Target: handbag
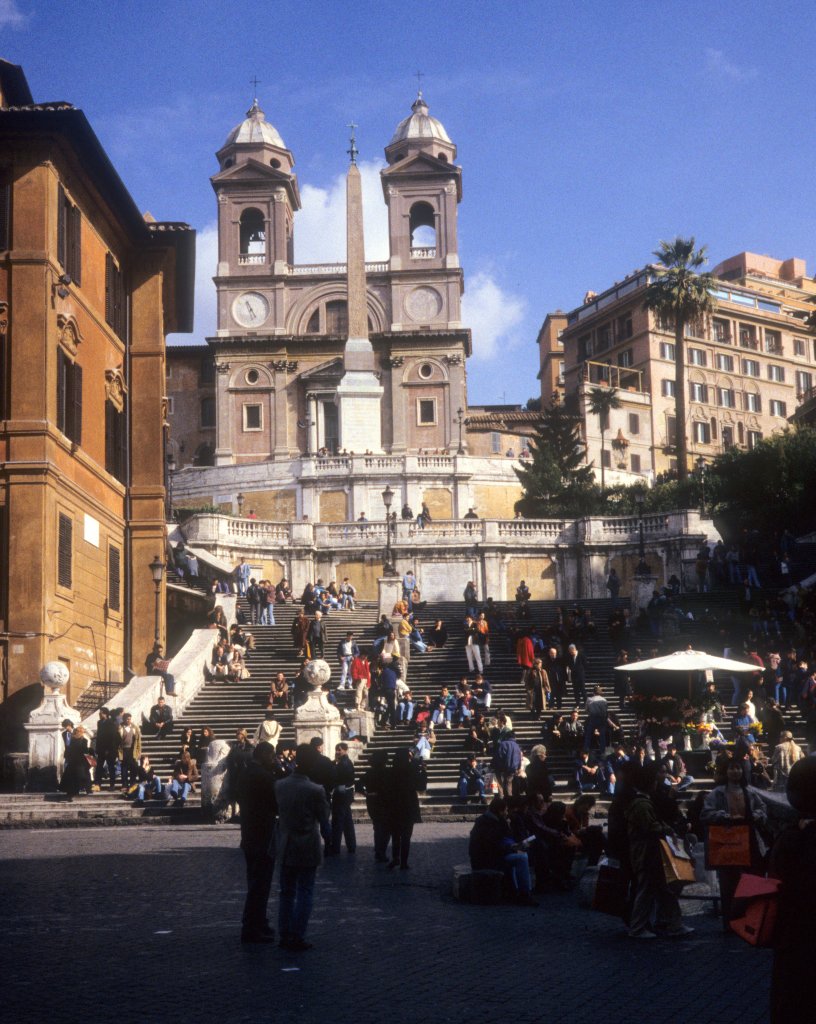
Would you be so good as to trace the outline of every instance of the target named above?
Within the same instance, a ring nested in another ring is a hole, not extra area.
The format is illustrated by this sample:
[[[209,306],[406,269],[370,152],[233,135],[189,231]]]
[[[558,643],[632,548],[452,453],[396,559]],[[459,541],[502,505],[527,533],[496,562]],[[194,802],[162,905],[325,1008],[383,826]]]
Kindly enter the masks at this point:
[[[746,824],[734,825],[709,825],[708,830],[706,848],[707,855],[706,864],[707,868],[751,868],[751,846],[750,827]]]
[[[776,879],[762,877],[750,874],[742,874],[734,894],[734,910],[741,915],[734,917],[728,922],[731,930],[750,945],[761,948],[765,948],[773,945],[779,906],[779,892],[782,883]]]
[[[681,842],[673,837],[664,837],[660,841],[661,860],[666,883],[671,884],[679,883],[686,884],[695,882],[695,876],[694,865],[692,861]]]
[[[97,767],[97,759],[93,756],[89,754],[84,754],[84,758],[89,768],[93,769]]]

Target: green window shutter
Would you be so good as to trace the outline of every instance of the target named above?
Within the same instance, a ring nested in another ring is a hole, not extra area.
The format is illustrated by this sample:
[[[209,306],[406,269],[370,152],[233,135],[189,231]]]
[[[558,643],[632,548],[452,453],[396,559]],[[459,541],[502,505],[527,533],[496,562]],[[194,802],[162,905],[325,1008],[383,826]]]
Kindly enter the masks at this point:
[[[110,545],[108,556],[108,604],[109,610],[118,612],[120,609],[120,552],[118,548]]]
[[[59,513],[58,559],[58,582],[60,586],[70,589],[72,588],[72,543],[73,523],[71,518],[67,515]]]

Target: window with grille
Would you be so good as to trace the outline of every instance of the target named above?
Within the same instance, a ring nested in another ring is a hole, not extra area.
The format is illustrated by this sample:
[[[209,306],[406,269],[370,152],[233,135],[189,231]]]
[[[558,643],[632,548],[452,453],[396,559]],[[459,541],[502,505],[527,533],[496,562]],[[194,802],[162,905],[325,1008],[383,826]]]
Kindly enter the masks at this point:
[[[105,404],[105,470],[125,485],[127,481],[127,446],[126,417],[124,412],[120,410],[108,399]]]
[[[124,340],[126,335],[126,305],[124,287],[124,280],[122,272],[115,262],[111,254],[107,252],[106,257],[105,284],[105,315],[107,324],[112,327],[117,336]]]
[[[62,348],[57,349],[57,428],[76,445],[82,444],[82,366],[72,362]]]
[[[81,217],[79,209],[69,199],[62,186],[59,186],[58,201],[58,240],[57,257],[59,262],[74,284],[81,285]]]
[[[72,589],[72,540],[73,524],[72,519],[67,515],[60,512],[58,524],[58,585],[68,589]]]
[[[108,553],[108,611],[119,612],[121,603],[120,596],[121,588],[120,577],[121,573],[120,564],[120,551],[117,547],[110,545]]]

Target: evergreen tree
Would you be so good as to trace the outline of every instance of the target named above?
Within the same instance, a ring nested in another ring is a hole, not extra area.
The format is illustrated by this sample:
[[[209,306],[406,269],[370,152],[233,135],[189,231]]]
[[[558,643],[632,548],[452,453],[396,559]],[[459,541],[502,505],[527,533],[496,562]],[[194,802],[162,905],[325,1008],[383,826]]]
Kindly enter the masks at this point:
[[[516,506],[522,515],[531,518],[555,515],[582,514],[592,510],[597,500],[597,489],[593,482],[592,468],[586,464],[586,448],[579,430],[580,419],[557,401],[553,401],[543,412],[534,436],[530,440],[530,460],[515,469],[524,490],[523,496]]]

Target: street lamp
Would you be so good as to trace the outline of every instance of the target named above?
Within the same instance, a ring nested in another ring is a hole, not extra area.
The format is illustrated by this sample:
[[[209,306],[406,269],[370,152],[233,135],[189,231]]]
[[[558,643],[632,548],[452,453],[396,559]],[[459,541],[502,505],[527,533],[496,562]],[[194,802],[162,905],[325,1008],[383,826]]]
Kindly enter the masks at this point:
[[[645,494],[640,490],[635,496],[635,500],[638,511],[639,539],[639,561],[635,571],[635,576],[642,577],[650,575],[650,568],[645,559],[644,527],[643,514],[643,509],[645,501]]]
[[[395,492],[390,487],[388,483],[382,494],[383,504],[385,508],[386,530],[386,545],[385,560],[383,570],[384,576],[393,576],[397,574],[392,562],[391,537],[391,530],[392,516],[390,511]],[[396,511],[393,516],[396,517]]]
[[[239,492],[236,496],[236,500],[238,505],[238,514],[240,518],[242,514],[245,497],[243,493]]]
[[[160,633],[160,597],[161,587],[165,566],[163,561],[157,553],[149,567],[155,587],[155,619],[154,638],[156,643],[159,643]]]
[[[705,460],[701,455],[696,460],[695,465],[699,473],[701,488],[701,516],[704,518],[706,514],[705,487],[705,482],[707,470],[707,464]]]
[[[458,445],[457,454],[461,455],[465,454],[462,439],[462,429],[464,414],[464,409],[460,406],[457,411],[458,429]]]

